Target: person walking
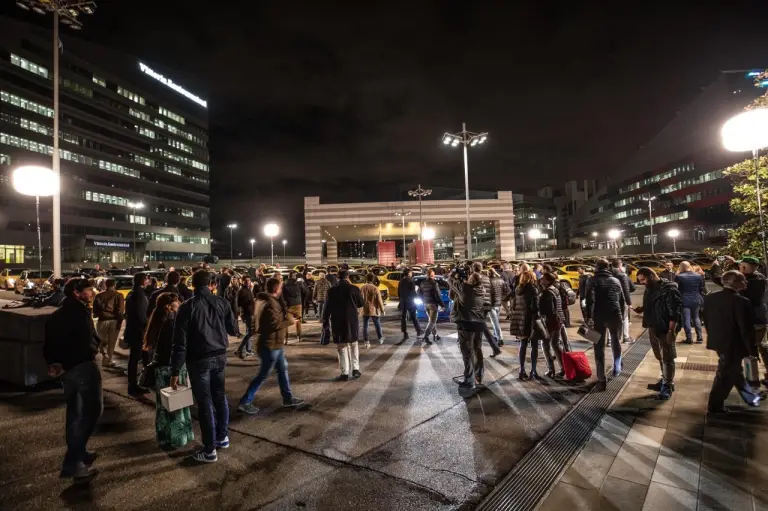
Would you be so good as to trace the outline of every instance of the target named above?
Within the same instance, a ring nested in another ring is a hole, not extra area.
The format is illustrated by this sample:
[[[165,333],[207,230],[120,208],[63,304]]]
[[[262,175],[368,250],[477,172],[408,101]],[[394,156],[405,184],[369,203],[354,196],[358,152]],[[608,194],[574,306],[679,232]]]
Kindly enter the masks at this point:
[[[189,407],[171,413],[163,407],[160,390],[169,387],[171,383],[171,354],[173,343],[173,331],[177,312],[181,304],[181,299],[178,294],[171,292],[165,292],[156,297],[156,306],[149,320],[144,340],[143,349],[147,354],[147,359],[151,361],[155,375],[155,394],[156,414],[155,419],[156,439],[161,449],[175,449],[184,446],[194,439],[191,411]],[[186,367],[182,366],[179,375],[179,384],[186,386],[189,384]]]
[[[311,308],[316,319],[318,316],[318,310],[316,302],[314,300],[314,292],[315,282],[310,271],[306,271],[304,274],[304,283],[306,287],[306,294],[305,296],[302,311],[305,318],[308,313]]]
[[[103,411],[102,378],[94,359],[101,341],[96,334],[88,303],[93,299],[93,291],[88,279],[72,278],[65,285],[65,297],[58,309],[52,313],[46,323],[43,355],[48,366],[48,375],[53,378],[61,377],[66,403],[66,450],[60,474],[60,478],[73,478],[77,483],[91,479],[99,472],[91,466],[98,455],[87,450],[87,444]]]
[[[621,285],[625,304],[625,309],[623,312],[622,343],[633,343],[634,341],[629,334],[630,321],[629,320],[629,310],[632,305],[632,298],[631,293],[635,291],[636,287],[630,280],[620,259],[616,258],[611,260],[611,266],[610,271],[613,276],[618,280]]]
[[[150,391],[138,385],[138,365],[140,360],[145,367],[148,363],[142,350],[144,335],[147,322],[148,297],[145,290],[149,280],[145,273],[140,272],[133,275],[133,287],[127,296],[125,303],[125,315],[126,327],[124,333],[124,339],[129,346],[129,358],[127,370],[128,376],[128,394],[134,397],[140,397]]]
[[[739,267],[747,283],[746,288],[741,292],[750,302],[752,309],[754,324],[754,342],[762,360],[764,366],[768,368],[768,346],[765,339],[768,322],[768,309],[765,298],[766,290],[768,283],[764,274],[758,271],[760,263],[758,259],[750,256],[745,256],[739,263]],[[762,385],[768,386],[768,370],[766,368],[765,378]]]
[[[96,330],[101,341],[99,348],[102,358],[102,367],[114,367],[115,363],[112,360],[116,343],[121,329],[125,311],[125,299],[121,294],[116,291],[116,284],[115,280],[108,277],[105,281],[106,290],[95,296],[93,304],[93,314],[97,321]]]
[[[435,271],[430,268],[427,272],[427,277],[420,284],[418,290],[418,295],[424,305],[425,311],[428,317],[428,323],[424,333],[423,341],[428,345],[433,344],[429,339],[430,332],[433,336],[433,340],[436,341],[440,340],[437,330],[438,310],[446,308],[440,293],[439,283],[435,280]]]
[[[362,310],[363,322],[363,337],[366,348],[370,348],[368,329],[369,321],[373,322],[379,344],[383,344],[384,338],[380,322],[380,316],[384,314],[384,305],[379,288],[374,284],[375,274],[368,272],[365,277],[366,282],[360,290],[364,305]]]
[[[421,337],[422,333],[416,313],[416,308],[414,300],[417,296],[416,288],[412,278],[412,270],[406,267],[402,272],[402,276],[398,286],[399,308],[401,312],[401,330],[403,334],[403,342],[409,338],[407,330],[407,316],[409,316],[416,331],[417,337]]]
[[[325,332],[330,329],[332,340],[337,346],[341,374],[335,381],[348,381],[351,369],[353,378],[359,378],[361,374],[359,366],[359,348],[358,344],[360,327],[358,319],[359,309],[365,305],[360,290],[349,282],[349,271],[344,269],[338,271],[339,284],[329,289],[323,315],[323,328]]]
[[[297,273],[291,270],[288,274],[288,278],[284,283],[282,290],[282,297],[286,303],[288,312],[297,318],[302,319],[302,305],[304,297],[306,294],[303,283],[297,279]],[[302,331],[301,320],[296,325],[297,337],[298,341],[302,342]]]
[[[282,398],[283,407],[297,407],[303,404],[303,400],[293,396],[290,386],[287,361],[285,356],[284,347],[290,326],[300,322],[300,318],[293,316],[288,310],[284,302],[280,298],[284,284],[277,279],[272,278],[267,281],[266,291],[256,295],[254,304],[253,325],[252,329],[257,337],[257,348],[260,359],[260,371],[253,379],[238,403],[237,410],[248,415],[257,415],[260,409],[252,404],[257,392],[274,368],[276,373]]]
[[[548,272],[543,274],[540,283],[541,293],[539,299],[539,311],[546,326],[548,334],[543,340],[543,346],[545,358],[548,367],[547,378],[564,377],[563,360],[563,349],[561,345],[561,333],[565,321],[559,288],[556,284],[558,275]],[[560,371],[556,374],[554,360],[557,361]],[[552,354],[554,350],[554,359]]]
[[[232,276],[228,267],[223,267],[217,281],[217,296],[224,298],[226,294],[226,289],[231,285]]]
[[[682,299],[682,310],[683,326],[685,333],[685,344],[692,344],[692,320],[696,335],[696,343],[699,344],[703,342],[701,321],[700,316],[700,310],[703,305],[703,298],[706,292],[706,288],[704,278],[693,271],[691,264],[687,261],[682,261],[679,265],[679,272],[675,281]]]
[[[505,282],[495,270],[489,268],[490,290],[490,317],[493,330],[498,346],[503,346],[504,343],[503,334],[500,323],[500,318],[501,306],[506,295],[505,290]]]
[[[534,323],[539,316],[539,294],[536,277],[534,272],[527,268],[519,275],[518,284],[515,290],[515,298],[513,302],[512,315],[510,325],[510,334],[520,339],[519,358],[520,363],[519,380],[540,379],[536,369],[540,336],[534,329]],[[531,348],[531,367],[530,376],[525,369],[525,358],[529,343]]]
[[[718,368],[710,391],[708,403],[708,413],[721,414],[729,412],[724,403],[732,388],[736,388],[740,396],[748,406],[758,406],[761,400],[760,396],[754,392],[745,379],[742,368],[742,361],[744,357],[757,355],[757,348],[754,341],[754,328],[753,307],[749,299],[739,294],[747,289],[748,282],[744,275],[731,269],[722,275],[723,290],[709,294],[704,299],[704,313],[707,332],[707,349],[715,351],[718,355]]]
[[[502,265],[503,270],[500,276],[505,285],[505,294],[501,301],[506,315],[506,319],[510,321],[511,315],[511,302],[514,298],[513,292],[515,285],[516,272],[509,263],[505,263]]]
[[[318,317],[322,319],[328,291],[332,286],[331,282],[327,278],[325,272],[319,272],[319,278],[315,283],[313,294],[313,300],[317,303],[318,311]]]
[[[639,282],[645,286],[642,306],[634,309],[636,313],[641,314],[643,318],[642,326],[648,329],[650,343],[654,354],[660,365],[662,377],[656,384],[649,384],[648,388],[659,393],[657,398],[661,400],[668,400],[675,389],[674,385],[676,348],[675,340],[682,318],[683,300],[678,289],[678,284],[659,277],[651,268],[639,268],[637,275]]]
[[[171,362],[171,388],[178,389],[181,371],[185,364],[190,378],[192,391],[197,406],[204,447],[192,456],[195,461],[209,463],[218,461],[217,448],[229,448],[228,428],[229,412],[225,387],[225,371],[229,341],[228,335],[234,335],[234,317],[229,303],[221,297],[212,295],[215,284],[209,271],[199,270],[193,276],[194,297],[180,305],[174,326]]]
[[[239,322],[240,310],[240,306],[238,300],[240,288],[241,287],[240,280],[237,276],[232,276],[229,286],[225,290],[224,297],[229,304],[233,314],[235,325],[235,335],[238,339],[242,338],[242,334],[240,330]]]
[[[147,310],[147,317],[150,318],[155,307],[157,299],[161,293],[173,293],[177,294],[182,302],[192,297],[192,293],[186,286],[181,283],[181,277],[179,273],[175,271],[169,271],[165,276],[166,285],[163,287],[155,291],[150,295]]]
[[[237,299],[241,312],[246,331],[244,336],[235,352],[242,360],[253,356],[252,343],[253,333],[254,295],[252,289],[251,277],[245,276],[239,290]]]
[[[478,385],[482,385],[484,374],[484,362],[482,348],[482,339],[485,322],[485,316],[483,308],[485,290],[481,281],[481,274],[472,270],[463,281],[458,272],[454,270],[449,277],[450,297],[454,301],[451,313],[451,319],[457,326],[459,346],[461,351],[464,366],[463,379],[459,386],[459,393],[474,390]]]
[[[587,320],[600,334],[600,340],[594,345],[597,376],[598,380],[595,386],[595,391],[601,392],[606,390],[605,360],[605,348],[607,334],[612,338],[611,346],[613,353],[613,377],[618,376],[622,369],[620,338],[622,334],[623,314],[626,309],[623,290],[620,282],[611,274],[609,262],[604,258],[597,261],[595,274],[588,283],[586,301]]]

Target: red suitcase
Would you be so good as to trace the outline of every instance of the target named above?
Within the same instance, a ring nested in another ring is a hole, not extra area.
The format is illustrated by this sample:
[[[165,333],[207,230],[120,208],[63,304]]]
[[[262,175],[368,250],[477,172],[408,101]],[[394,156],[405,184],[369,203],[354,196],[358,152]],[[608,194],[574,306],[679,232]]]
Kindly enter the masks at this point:
[[[582,381],[592,376],[592,372],[587,358],[585,352],[565,352],[562,354],[563,360],[563,367],[566,379],[573,381]]]

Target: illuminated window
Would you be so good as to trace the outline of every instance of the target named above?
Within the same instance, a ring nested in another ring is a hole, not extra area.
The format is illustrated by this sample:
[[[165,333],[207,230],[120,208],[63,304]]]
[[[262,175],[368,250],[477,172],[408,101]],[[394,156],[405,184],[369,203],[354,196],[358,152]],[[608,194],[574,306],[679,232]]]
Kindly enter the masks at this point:
[[[155,162],[151,159],[143,156],[138,155],[134,155],[134,161],[150,167],[154,167]]]
[[[61,80],[61,84],[65,87],[87,97],[92,97],[93,95],[92,89],[79,84],[79,83],[70,80],[66,78]]]
[[[128,215],[129,221],[129,223],[133,223],[137,224],[146,225],[147,223],[147,219],[145,216],[133,215]]]
[[[151,122],[151,119],[149,115],[141,111],[131,108],[129,108],[129,114],[133,116],[143,120],[147,122]]]
[[[85,200],[90,201],[121,206],[127,206],[129,201],[127,198],[105,194],[96,192],[86,191],[82,191],[81,194],[81,198]]]
[[[118,94],[119,94],[141,105],[145,105],[145,99],[141,96],[128,90],[118,86],[117,90]]]
[[[164,157],[173,160],[177,162],[183,163],[199,170],[208,171],[208,166],[205,164],[187,157],[181,156],[166,150],[159,148],[154,148],[153,146],[152,151],[160,154]]]
[[[159,106],[159,113],[181,124],[185,124],[185,118],[161,106],[160,108]]]
[[[168,143],[169,145],[176,148],[189,153],[193,153],[193,152],[192,148],[188,145],[176,140],[170,139],[169,138]]]
[[[106,87],[106,83],[105,80],[95,75],[92,78],[93,82],[103,87]]]
[[[10,55],[12,64],[30,72],[39,76],[43,77],[47,79],[49,75],[48,69],[43,66],[34,63],[28,60],[13,54]]]
[[[183,175],[183,173],[181,169],[175,166],[168,164],[164,164],[164,169],[168,172],[179,176]]]
[[[0,164],[5,165],[10,165],[11,163],[11,158],[9,155],[0,153]]]
[[[40,114],[52,118],[54,114],[53,109],[38,103],[30,101],[5,91],[0,91],[0,101],[9,103],[20,108]]]
[[[137,126],[137,130],[140,134],[149,138],[155,139],[156,135],[154,131],[150,129],[145,128],[142,126]]]

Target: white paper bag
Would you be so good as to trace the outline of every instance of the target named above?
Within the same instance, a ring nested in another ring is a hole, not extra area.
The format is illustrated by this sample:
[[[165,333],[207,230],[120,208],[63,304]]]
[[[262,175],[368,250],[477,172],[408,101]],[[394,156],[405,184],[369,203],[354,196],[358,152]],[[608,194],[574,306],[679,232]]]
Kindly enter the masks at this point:
[[[167,387],[160,390],[161,403],[164,409],[171,412],[192,406],[193,402],[193,397],[191,388],[179,385],[176,391],[171,387]]]

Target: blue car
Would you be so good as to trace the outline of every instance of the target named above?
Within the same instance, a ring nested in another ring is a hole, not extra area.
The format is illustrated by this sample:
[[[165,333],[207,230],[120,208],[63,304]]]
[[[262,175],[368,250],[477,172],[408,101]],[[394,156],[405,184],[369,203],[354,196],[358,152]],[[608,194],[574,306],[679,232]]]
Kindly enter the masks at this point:
[[[438,320],[449,320],[452,306],[452,302],[449,297],[449,286],[447,281],[444,277],[436,276],[435,279],[438,283],[441,297],[445,305],[445,310],[438,312]],[[427,320],[428,318],[423,302],[420,297],[416,297],[415,302],[417,313],[417,318],[421,320]],[[422,281],[426,280],[426,276],[417,276],[412,279],[418,290]]]

